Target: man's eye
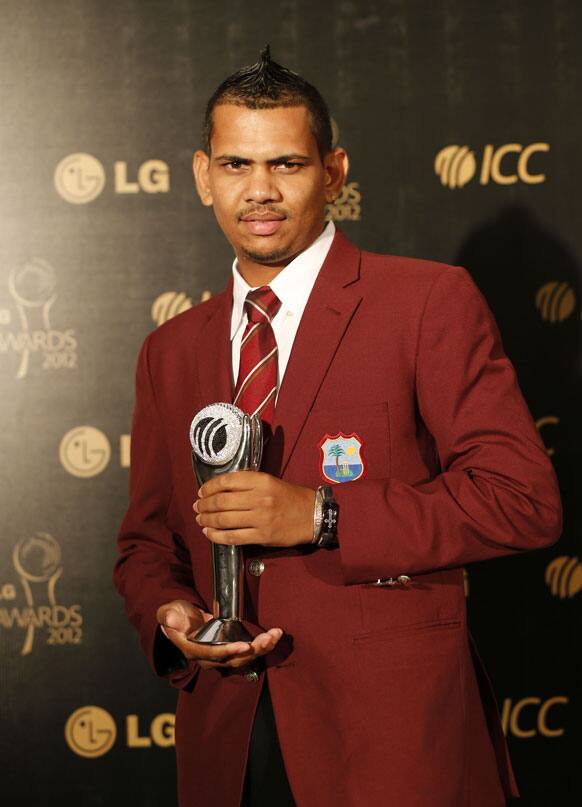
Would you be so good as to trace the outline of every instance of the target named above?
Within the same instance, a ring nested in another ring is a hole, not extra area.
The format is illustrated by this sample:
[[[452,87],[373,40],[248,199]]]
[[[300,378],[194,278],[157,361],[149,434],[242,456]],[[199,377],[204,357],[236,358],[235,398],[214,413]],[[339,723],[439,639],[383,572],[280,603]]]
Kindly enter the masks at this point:
[[[279,166],[289,170],[303,166],[303,163],[292,161],[287,161],[289,162],[280,163]]]

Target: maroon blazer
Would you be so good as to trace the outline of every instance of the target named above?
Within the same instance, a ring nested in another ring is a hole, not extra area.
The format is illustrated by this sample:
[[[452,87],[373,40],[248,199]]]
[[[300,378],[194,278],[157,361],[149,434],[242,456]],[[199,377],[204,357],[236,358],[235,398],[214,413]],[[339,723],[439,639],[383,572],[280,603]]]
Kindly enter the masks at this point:
[[[408,807],[497,807],[517,791],[493,693],[467,628],[463,564],[548,546],[560,536],[562,513],[556,476],[521,393],[489,307],[465,269],[439,263],[360,251],[338,231],[306,306],[280,391],[271,438],[262,468],[293,483],[315,487],[323,482],[321,440],[327,435],[356,433],[362,444],[364,476],[333,487],[339,506],[339,550],[246,548],[246,617],[261,628],[281,626],[286,633],[255,684],[238,671],[200,670],[194,662],[186,663],[159,631],[155,615],[159,605],[175,598],[187,599],[210,611],[212,599],[210,548],[191,512],[196,490],[187,431],[194,414],[208,403],[232,400],[230,329],[232,280],[225,291],[166,323],[146,339],[139,358],[132,441],[130,505],[121,528],[115,581],[154,670],[179,688],[175,734],[181,807],[239,807],[251,729],[263,675],[267,675],[288,778],[299,807],[365,807],[388,802]],[[373,581],[408,574],[409,584],[379,587]],[[265,570],[259,578],[247,571],[250,557],[263,559]]]

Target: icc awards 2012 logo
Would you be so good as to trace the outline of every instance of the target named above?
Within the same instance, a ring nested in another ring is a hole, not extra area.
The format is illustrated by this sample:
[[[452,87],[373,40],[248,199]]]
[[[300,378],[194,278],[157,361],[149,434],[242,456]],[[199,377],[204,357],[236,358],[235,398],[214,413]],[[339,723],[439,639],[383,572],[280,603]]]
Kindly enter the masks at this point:
[[[49,533],[39,532],[32,536],[18,541],[12,552],[12,564],[18,580],[0,585],[0,630],[12,634],[21,634],[20,654],[26,656],[32,652],[37,634],[43,637],[47,645],[81,644],[83,619],[80,604],[65,605],[59,602],[56,591],[58,582],[62,576],[63,570],[60,545]]]
[[[52,308],[57,298],[55,270],[46,260],[33,258],[22,266],[12,269],[9,274],[7,288],[11,300],[9,305],[0,307],[0,361],[12,367],[12,371],[17,379],[24,379],[34,371],[71,369],[77,367],[77,340],[73,329],[56,329],[52,323]]]
[[[326,205],[325,214],[326,221],[331,220],[340,222],[347,221],[361,221],[361,209],[362,197],[358,181],[350,181],[345,184],[340,193],[333,203]],[[331,118],[332,132],[332,148],[338,146],[340,138],[340,132],[338,124],[335,118]]]

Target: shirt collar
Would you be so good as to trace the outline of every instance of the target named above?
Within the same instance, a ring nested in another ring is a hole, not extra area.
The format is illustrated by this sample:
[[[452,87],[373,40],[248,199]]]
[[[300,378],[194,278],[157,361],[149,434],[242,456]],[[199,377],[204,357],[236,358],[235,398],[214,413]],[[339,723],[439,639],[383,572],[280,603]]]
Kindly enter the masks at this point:
[[[288,310],[294,313],[302,313],[304,307],[333,240],[335,233],[335,227],[333,221],[329,221],[323,231],[312,244],[293,259],[273,280],[269,285],[281,302],[281,309]],[[244,279],[238,270],[236,257],[232,264],[233,282],[233,304],[230,339],[232,339],[240,326],[244,311],[244,305],[248,292],[255,287],[251,287]]]

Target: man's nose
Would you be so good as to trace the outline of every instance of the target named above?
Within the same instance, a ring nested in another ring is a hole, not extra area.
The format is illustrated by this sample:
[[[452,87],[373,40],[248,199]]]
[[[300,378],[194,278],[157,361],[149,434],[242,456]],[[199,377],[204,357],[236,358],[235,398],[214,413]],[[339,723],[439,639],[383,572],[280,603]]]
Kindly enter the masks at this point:
[[[279,202],[283,199],[273,172],[268,167],[256,166],[250,175],[245,193],[245,201],[258,204],[262,204],[270,202]]]

